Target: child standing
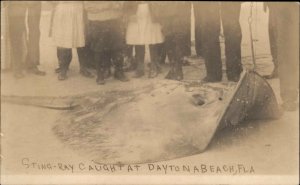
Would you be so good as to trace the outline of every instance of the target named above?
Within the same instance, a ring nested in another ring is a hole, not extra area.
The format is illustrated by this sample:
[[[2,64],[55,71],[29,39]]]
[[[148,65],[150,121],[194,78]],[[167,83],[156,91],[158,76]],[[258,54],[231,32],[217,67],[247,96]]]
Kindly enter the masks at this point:
[[[135,77],[140,77],[144,75],[144,67],[145,49],[145,45],[149,45],[150,50],[150,54],[151,66],[149,74],[149,79],[157,76],[159,72],[159,44],[163,43],[164,39],[161,30],[161,25],[155,21],[155,17],[151,16],[151,3],[143,1],[138,1],[140,2],[134,1],[136,2],[125,2],[125,12],[127,15],[128,22],[126,34],[126,43],[135,47],[136,58],[137,62],[137,67]]]
[[[63,80],[67,79],[67,71],[69,66],[72,59],[72,48],[77,48],[77,50],[80,66],[80,74],[86,77],[92,78],[94,76],[86,69],[84,59],[85,61],[85,54],[84,50],[85,42],[85,32],[83,12],[83,3],[78,1],[60,1],[55,3],[55,8],[53,14],[53,20],[51,29],[53,38],[56,46],[57,46],[57,55],[59,62],[59,70],[58,79]]]

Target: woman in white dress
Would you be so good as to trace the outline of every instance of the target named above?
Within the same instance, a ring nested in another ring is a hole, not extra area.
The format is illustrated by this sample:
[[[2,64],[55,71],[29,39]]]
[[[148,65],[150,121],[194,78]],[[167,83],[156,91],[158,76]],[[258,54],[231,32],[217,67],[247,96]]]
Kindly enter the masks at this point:
[[[55,7],[53,11],[52,18],[51,34],[53,38],[54,42],[57,47],[57,55],[59,62],[59,68],[58,73],[59,71],[58,80],[65,80],[67,77],[67,71],[70,63],[72,59],[72,48],[77,48],[77,50],[80,66],[80,73],[84,76],[90,78],[94,76],[86,69],[85,64],[85,30],[84,17],[83,10],[84,12],[83,2],[77,1],[57,1],[59,2],[52,2],[55,3]]]
[[[164,39],[161,30],[161,26],[159,23],[155,22],[155,18],[151,14],[151,5],[149,2],[141,1],[129,2],[125,2],[124,9],[128,21],[126,33],[126,42],[127,44],[135,47],[135,56],[138,64],[137,65],[136,73],[135,77],[140,77],[144,75],[144,67],[145,49],[145,45],[149,45],[150,51],[151,67],[149,75],[150,78],[156,77],[158,74],[160,69],[158,64],[159,60],[159,44],[163,43]]]

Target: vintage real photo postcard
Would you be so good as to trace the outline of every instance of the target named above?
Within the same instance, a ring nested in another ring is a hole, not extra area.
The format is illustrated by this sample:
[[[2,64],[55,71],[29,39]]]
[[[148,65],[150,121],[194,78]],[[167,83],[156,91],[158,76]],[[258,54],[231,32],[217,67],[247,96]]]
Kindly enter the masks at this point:
[[[1,184],[299,184],[299,2],[146,1],[1,1]]]

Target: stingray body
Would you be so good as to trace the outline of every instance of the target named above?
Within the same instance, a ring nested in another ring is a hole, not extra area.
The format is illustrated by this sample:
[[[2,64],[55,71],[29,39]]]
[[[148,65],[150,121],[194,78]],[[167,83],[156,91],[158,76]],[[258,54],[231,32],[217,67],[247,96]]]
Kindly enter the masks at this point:
[[[188,83],[168,81],[163,81],[137,90],[88,93],[80,96],[64,98],[64,103],[73,109],[62,112],[53,129],[56,136],[65,144],[80,153],[88,155],[90,159],[98,163],[114,164],[119,163],[126,164],[151,162],[167,160],[191,155],[203,152],[216,132],[229,125],[235,125],[249,119],[275,118],[279,115],[279,111],[276,99],[269,85],[258,75],[254,72],[244,72],[239,84],[227,83],[219,83],[203,85]]]

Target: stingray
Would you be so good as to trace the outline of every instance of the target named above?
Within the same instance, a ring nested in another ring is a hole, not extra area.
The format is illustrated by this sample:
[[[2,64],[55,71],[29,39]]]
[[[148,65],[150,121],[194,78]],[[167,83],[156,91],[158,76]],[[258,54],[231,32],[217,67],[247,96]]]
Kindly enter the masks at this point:
[[[75,96],[55,98],[35,97],[1,97],[5,101],[16,103],[22,100],[23,104],[39,106],[39,107],[59,109],[62,111],[53,128],[53,132],[62,143],[79,153],[87,156],[96,163],[109,164],[129,164],[154,162],[168,160],[197,154],[205,151],[216,132],[220,131],[226,127],[239,124],[251,119],[269,119],[278,118],[280,113],[274,93],[267,82],[255,72],[243,72],[241,79],[238,83],[215,83],[201,84],[197,82],[182,82],[163,80],[139,89],[116,91],[93,92]]]

